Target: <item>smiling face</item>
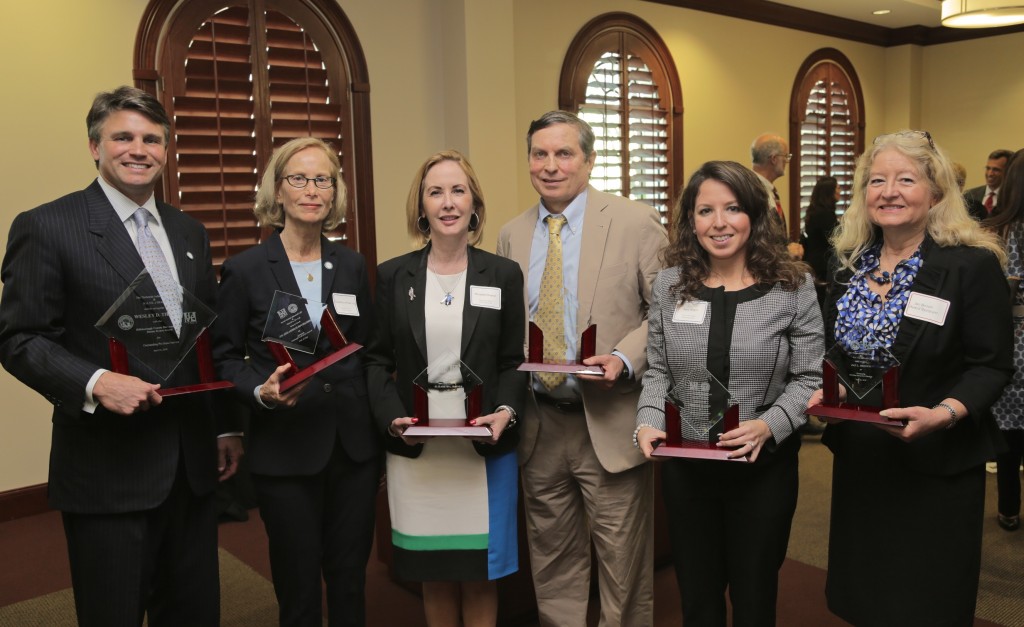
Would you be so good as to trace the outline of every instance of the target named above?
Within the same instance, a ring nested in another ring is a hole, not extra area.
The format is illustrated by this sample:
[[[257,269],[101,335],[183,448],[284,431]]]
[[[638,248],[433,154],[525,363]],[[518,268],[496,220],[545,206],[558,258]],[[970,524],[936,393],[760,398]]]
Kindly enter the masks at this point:
[[[927,225],[928,211],[935,203],[930,183],[925,175],[921,172],[917,163],[895,148],[889,148],[878,153],[872,162],[867,181],[866,204],[870,220],[884,230],[895,229],[917,231],[923,232]]]
[[[585,155],[580,146],[579,130],[569,124],[559,123],[540,129],[533,133],[530,144],[529,163],[531,182],[541,197],[546,208],[553,213],[560,213],[587,187],[594,162],[594,155]]]
[[[98,162],[100,176],[108,183],[140,206],[149,199],[166,162],[166,146],[163,127],[136,111],[127,109],[113,112],[104,120],[100,129],[98,142],[90,140],[89,145],[93,159]]]
[[[314,146],[299,151],[290,158],[283,169],[282,178],[277,184],[276,200],[283,207],[285,227],[291,224],[299,224],[314,225],[318,228],[328,216],[334,199],[335,189],[319,189],[310,179],[303,188],[295,188],[283,178],[293,175],[301,175],[309,179],[320,177],[332,177],[336,176],[331,163],[323,149]]]
[[[998,159],[989,159],[986,164],[985,175],[986,185],[992,189],[997,189],[1001,186],[1003,181],[1008,159],[1005,157]]]
[[[742,210],[733,191],[722,182],[712,179],[708,179],[701,183],[694,205],[693,226],[698,242],[707,252],[712,267],[722,263],[746,258],[746,248],[751,232],[751,224],[749,216]]]
[[[474,202],[467,174],[457,162],[449,160],[442,160],[428,170],[423,179],[421,203],[422,212],[429,222],[430,236],[433,240],[450,238],[468,243],[469,225],[474,209]]]

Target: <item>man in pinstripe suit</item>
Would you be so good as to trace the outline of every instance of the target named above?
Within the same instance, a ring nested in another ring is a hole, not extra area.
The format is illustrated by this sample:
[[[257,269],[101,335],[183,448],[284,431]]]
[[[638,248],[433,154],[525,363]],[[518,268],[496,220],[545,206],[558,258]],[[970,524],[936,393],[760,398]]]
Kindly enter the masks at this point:
[[[124,87],[97,96],[87,118],[90,149],[100,175],[90,186],[19,215],[12,224],[0,275],[4,284],[0,312],[0,360],[9,372],[54,403],[48,503],[63,514],[79,625],[136,626],[148,612],[150,626],[217,625],[219,621],[216,514],[212,493],[218,481],[234,473],[242,449],[238,436],[218,437],[213,418],[215,397],[208,393],[161,398],[158,385],[134,376],[111,373],[107,340],[93,325],[145,266],[137,248],[140,236],[155,239],[176,282],[210,306],[216,289],[205,227],[171,206],[156,201],[153,193],[165,163],[170,123],[159,101],[140,90]],[[198,381],[194,358],[190,354],[162,385],[175,386]],[[140,361],[130,358],[130,371],[157,380]],[[148,229],[136,226],[132,217],[141,207]]]

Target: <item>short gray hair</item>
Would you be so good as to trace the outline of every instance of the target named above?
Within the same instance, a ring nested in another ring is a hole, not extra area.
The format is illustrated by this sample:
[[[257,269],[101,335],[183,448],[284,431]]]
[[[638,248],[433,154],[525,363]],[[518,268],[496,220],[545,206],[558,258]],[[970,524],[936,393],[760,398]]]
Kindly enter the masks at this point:
[[[567,124],[575,127],[578,131],[580,148],[584,155],[584,158],[589,160],[590,156],[594,152],[595,136],[593,131],[589,124],[574,114],[563,110],[554,110],[546,113],[530,124],[527,136],[528,155],[532,148],[532,137],[535,132],[556,124]]]

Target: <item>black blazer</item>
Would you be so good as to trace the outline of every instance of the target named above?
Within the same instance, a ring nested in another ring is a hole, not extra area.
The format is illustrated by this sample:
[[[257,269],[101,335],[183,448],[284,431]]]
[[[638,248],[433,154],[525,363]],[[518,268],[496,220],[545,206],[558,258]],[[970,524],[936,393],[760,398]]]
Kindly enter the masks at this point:
[[[181,459],[192,489],[199,495],[213,491],[217,482],[216,432],[213,415],[227,416],[215,408],[218,392],[167,397],[160,405],[140,415],[122,417],[99,407],[91,414],[81,411],[88,381],[97,369],[111,367],[107,339],[93,325],[145,267],[135,246],[97,181],[87,188],[18,215],[12,224],[2,269],[3,297],[0,306],[0,359],[7,371],[54,403],[49,480],[49,504],[59,510],[83,513],[114,513],[154,508],[166,499]],[[212,308],[216,292],[206,229],[201,224],[168,204],[157,203],[182,286]],[[195,354],[190,352],[165,382],[130,355],[130,373],[166,388],[198,382]],[[235,426],[221,423],[221,430],[232,430]]]
[[[905,461],[919,471],[931,474],[954,474],[993,458],[1001,439],[989,409],[1001,394],[1013,373],[1012,356],[1013,337],[1008,284],[995,256],[982,249],[962,246],[940,247],[927,237],[922,247],[923,263],[911,291],[938,297],[950,302],[944,325],[939,325],[904,316],[892,348],[894,356],[900,361],[899,405],[932,407],[946,398],[955,398],[966,406],[970,415],[951,429],[935,431],[907,445],[882,433],[883,446],[905,447]],[[830,286],[826,324],[826,345],[830,348],[835,342],[836,303],[845,292],[852,273],[840,270]],[[869,425],[846,422],[827,427],[823,440],[833,451],[839,450],[847,437],[879,431]]]
[[[423,248],[380,264],[377,274],[377,312],[374,335],[366,355],[367,375],[374,416],[379,430],[385,437],[390,451],[416,458],[424,445],[410,447],[386,433],[394,418],[413,416],[413,378],[425,369],[427,352],[424,307],[427,274],[426,262],[430,244]],[[524,358],[525,307],[523,301],[523,275],[517,263],[473,247],[469,247],[460,359],[483,380],[482,412],[490,413],[499,405],[508,404],[522,417],[524,409],[527,375],[516,370]],[[470,306],[470,292],[473,285],[501,288],[501,310]],[[518,429],[512,428],[503,433],[498,443],[493,446],[474,442],[478,452],[485,455],[514,449],[518,441]],[[397,379],[391,377],[397,371]]]
[[[248,439],[248,459],[251,472],[276,476],[311,475],[325,467],[336,444],[340,446],[351,461],[361,462],[380,456],[381,446],[373,430],[364,377],[361,350],[315,375],[293,408],[264,409],[255,399],[254,389],[264,383],[278,365],[261,338],[275,290],[301,295],[278,232],[274,232],[262,243],[226,261],[223,266],[218,302],[218,317],[214,325],[214,356],[220,376],[234,382],[239,397],[252,408]],[[365,261],[361,254],[321,236],[322,297],[347,339],[366,345],[373,315]],[[315,355],[290,350],[293,358],[301,368],[326,355],[330,346],[325,333],[321,333]],[[337,315],[331,296],[336,293],[356,296],[359,316]]]

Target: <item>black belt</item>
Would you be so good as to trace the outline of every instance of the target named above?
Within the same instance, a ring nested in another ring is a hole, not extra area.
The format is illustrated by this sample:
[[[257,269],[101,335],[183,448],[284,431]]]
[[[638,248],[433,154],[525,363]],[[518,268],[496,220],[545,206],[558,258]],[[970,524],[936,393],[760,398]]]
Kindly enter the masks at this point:
[[[537,401],[554,408],[561,413],[584,413],[584,406],[582,400],[568,400],[555,398],[547,395],[539,394],[534,394]]]

